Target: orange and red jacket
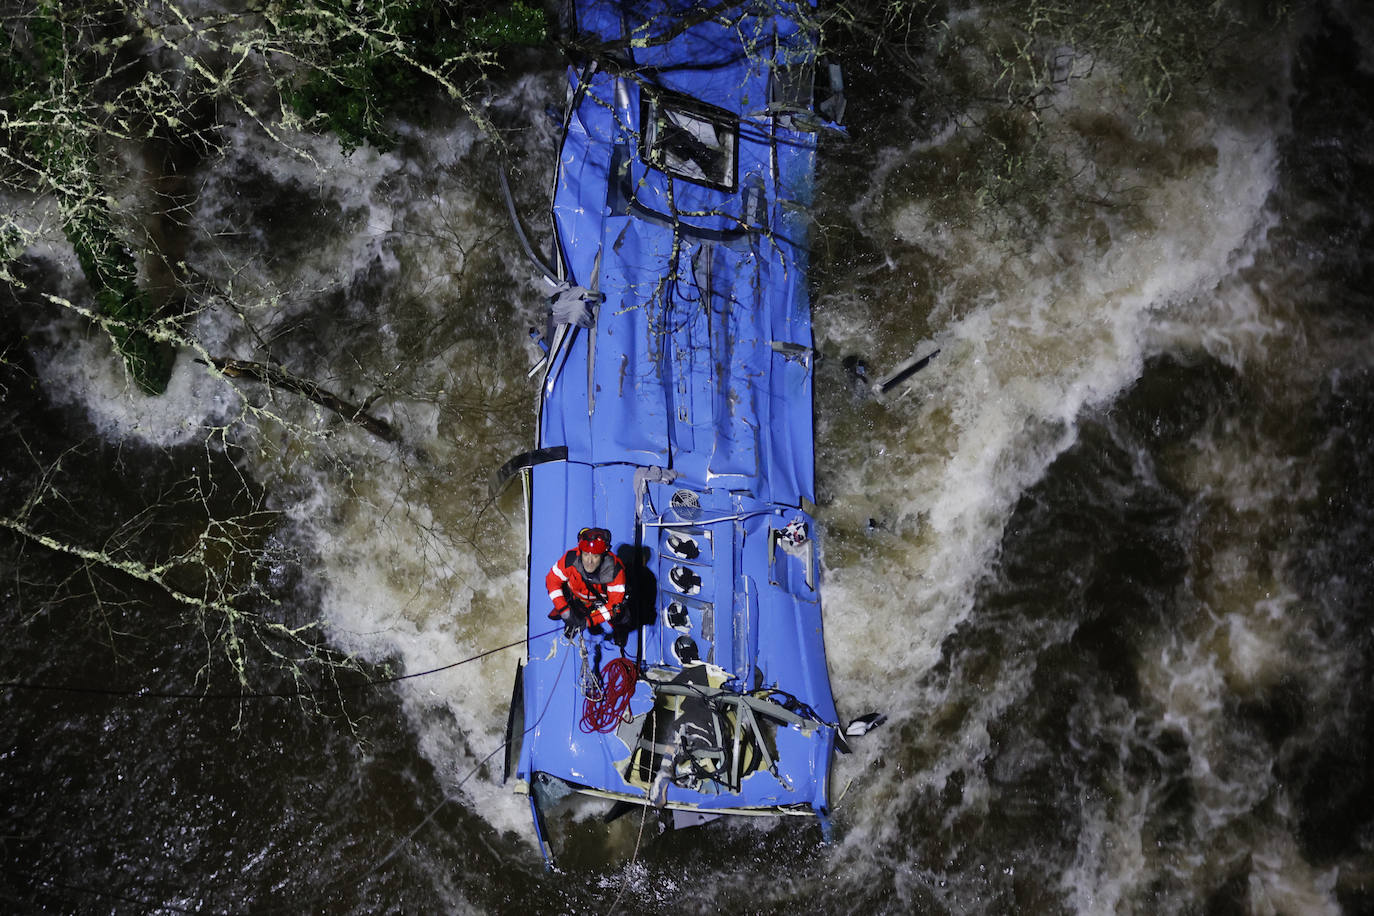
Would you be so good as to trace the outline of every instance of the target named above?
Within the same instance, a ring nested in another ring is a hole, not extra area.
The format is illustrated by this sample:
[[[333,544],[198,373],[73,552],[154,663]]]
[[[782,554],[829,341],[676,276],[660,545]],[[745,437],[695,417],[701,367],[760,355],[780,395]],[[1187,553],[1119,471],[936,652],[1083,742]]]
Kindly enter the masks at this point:
[[[546,577],[546,585],[555,610],[561,612],[569,607],[569,594],[588,610],[588,626],[594,626],[606,622],[615,614],[626,595],[626,572],[623,564],[615,554],[607,552],[597,570],[586,574],[578,560],[578,551],[574,549],[565,553],[552,567]]]

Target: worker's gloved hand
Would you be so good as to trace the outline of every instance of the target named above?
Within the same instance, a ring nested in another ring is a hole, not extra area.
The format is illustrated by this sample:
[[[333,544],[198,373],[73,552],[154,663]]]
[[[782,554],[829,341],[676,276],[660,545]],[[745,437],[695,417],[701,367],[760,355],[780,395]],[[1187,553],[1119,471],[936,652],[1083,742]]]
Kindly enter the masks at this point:
[[[576,618],[570,618],[564,622],[564,628],[563,633],[565,638],[572,639],[576,636],[583,623]]]
[[[601,624],[588,625],[588,632],[594,635],[601,636],[606,633]]]

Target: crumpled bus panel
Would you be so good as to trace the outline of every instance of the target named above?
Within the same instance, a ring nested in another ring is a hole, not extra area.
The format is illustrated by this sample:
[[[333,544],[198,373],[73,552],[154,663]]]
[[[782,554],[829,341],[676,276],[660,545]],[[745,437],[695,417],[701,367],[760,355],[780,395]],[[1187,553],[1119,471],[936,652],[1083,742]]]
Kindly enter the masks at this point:
[[[826,813],[836,717],[823,646],[815,524],[804,506],[814,499],[813,349],[807,284],[809,216],[816,135],[769,108],[777,72],[814,59],[814,36],[797,27],[797,6],[778,0],[733,8],[728,27],[711,15],[667,37],[672,23],[706,7],[703,0],[576,0],[572,6],[583,47],[601,46],[601,58],[577,61],[569,70],[570,111],[558,161],[553,210],[559,277],[556,313],[573,322],[559,328],[541,381],[538,447],[567,447],[567,457],[530,470],[529,644],[520,700],[525,726],[516,773],[530,787],[546,776],[579,790],[657,806],[730,813]],[[546,615],[551,605],[543,577],[585,524],[606,527],[631,573],[631,603],[639,625],[628,648],[641,670],[625,721],[605,733],[583,730],[584,696],[578,681],[620,652],[602,636],[567,640]]]

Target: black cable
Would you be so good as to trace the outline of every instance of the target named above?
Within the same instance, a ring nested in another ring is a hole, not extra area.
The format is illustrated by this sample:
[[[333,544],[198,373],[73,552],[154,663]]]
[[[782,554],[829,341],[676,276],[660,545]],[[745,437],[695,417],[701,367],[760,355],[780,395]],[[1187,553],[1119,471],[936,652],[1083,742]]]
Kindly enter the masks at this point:
[[[538,268],[541,273],[550,283],[557,285],[558,278],[550,267],[546,265],[535,251],[525,232],[517,210],[504,164],[498,163],[497,169],[501,187],[507,204],[509,215],[517,237],[530,261]]]
[[[493,648],[456,662],[423,671],[364,681],[358,684],[336,685],[331,687],[299,688],[294,690],[273,692],[203,693],[121,689],[42,684],[14,681],[0,682],[0,688],[62,693],[67,693],[149,699],[233,700],[237,701],[258,699],[293,698],[320,694],[364,689],[439,673],[480,659],[496,653],[562,631],[562,623],[553,629]]]

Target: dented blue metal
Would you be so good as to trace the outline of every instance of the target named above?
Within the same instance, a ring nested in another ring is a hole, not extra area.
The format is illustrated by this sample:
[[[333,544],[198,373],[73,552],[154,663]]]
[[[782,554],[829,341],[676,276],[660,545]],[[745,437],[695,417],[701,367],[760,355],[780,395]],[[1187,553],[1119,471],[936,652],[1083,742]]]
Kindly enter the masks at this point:
[[[548,803],[568,789],[685,812],[826,814],[836,718],[824,653],[814,523],[803,507],[814,498],[811,324],[807,291],[808,223],[818,118],[810,108],[816,42],[806,2],[575,2],[575,44],[587,53],[569,71],[570,102],[553,196],[558,289],[550,296],[556,324],[542,368],[537,446],[555,457],[529,469],[529,656],[517,686],[514,771],[521,787]],[[627,721],[605,735],[581,730],[583,666],[620,654],[610,640],[587,634],[572,642],[551,630],[545,572],[588,524],[608,528],[631,573],[632,600],[644,616],[627,649],[641,666]]]

